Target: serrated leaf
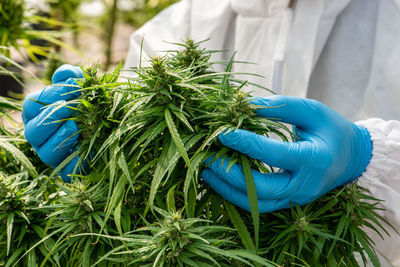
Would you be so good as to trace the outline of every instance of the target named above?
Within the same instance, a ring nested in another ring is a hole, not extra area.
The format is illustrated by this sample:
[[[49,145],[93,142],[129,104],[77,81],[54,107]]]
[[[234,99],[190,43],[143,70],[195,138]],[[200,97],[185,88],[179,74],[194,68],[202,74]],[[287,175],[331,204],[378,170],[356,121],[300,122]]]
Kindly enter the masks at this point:
[[[170,112],[168,108],[166,108],[165,111],[165,120],[169,129],[169,131],[174,142],[178,150],[182,157],[185,161],[187,166],[190,167],[190,161],[187,152],[180,136],[173,120]]]
[[[177,112],[179,111],[172,110],[172,111],[176,117],[182,121],[193,133],[194,131],[194,130],[185,116],[182,112]]]
[[[250,251],[256,251],[256,247],[252,238],[251,237],[249,232],[245,224],[236,208],[233,205],[226,201],[224,201],[224,205],[228,213],[229,217],[238,233],[245,248],[249,250]]]
[[[257,192],[249,161],[246,156],[242,155],[241,156],[241,162],[243,166],[243,171],[245,179],[247,194],[248,199],[250,207],[250,211],[253,219],[254,230],[255,236],[255,240],[256,252],[258,251],[259,239],[259,223],[260,221],[258,205]]]
[[[8,256],[10,251],[11,245],[11,241],[13,228],[14,218],[14,213],[10,213],[7,218],[7,254]]]
[[[121,220],[121,213],[122,203],[122,199],[117,205],[114,211],[114,218],[115,224],[117,228],[119,234],[122,235]]]

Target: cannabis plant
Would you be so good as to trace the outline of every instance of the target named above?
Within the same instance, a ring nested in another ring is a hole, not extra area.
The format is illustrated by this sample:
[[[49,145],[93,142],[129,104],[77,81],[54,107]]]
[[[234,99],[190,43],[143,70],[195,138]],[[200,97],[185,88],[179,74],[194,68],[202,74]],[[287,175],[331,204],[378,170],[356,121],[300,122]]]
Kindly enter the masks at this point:
[[[45,236],[46,214],[40,211],[39,208],[44,202],[46,188],[46,184],[42,181],[48,177],[38,177],[34,180],[30,180],[27,172],[10,175],[0,172],[0,264],[3,266],[14,266],[18,263],[24,266],[34,266],[45,259],[48,253],[55,243],[51,238],[47,238],[44,242],[32,249],[31,248]],[[60,265],[56,257],[47,259],[54,265]],[[20,257],[25,253],[25,257]]]
[[[25,34],[23,26],[24,20],[24,4],[22,0],[18,0],[12,1],[2,0],[0,3],[0,14],[1,12],[0,21],[0,34],[1,36],[0,45],[4,47],[18,47],[17,40]]]
[[[24,0],[0,0],[0,49],[1,53],[9,57],[11,52],[8,48],[14,47],[18,52],[26,51],[29,57],[33,60],[37,60],[36,55],[46,56],[50,48],[48,47],[43,47],[32,44],[32,40],[40,39],[45,40],[54,45],[58,45],[72,49],[72,48],[59,40],[60,34],[55,32],[34,30],[31,25],[40,22],[50,26],[59,25],[65,25],[62,23],[52,19],[48,19],[32,14],[32,10],[26,10]]]
[[[103,236],[112,239],[123,241],[123,245],[116,247],[101,258],[99,262],[105,259],[112,261],[121,260],[121,255],[125,255],[125,263],[134,264],[141,266],[232,266],[232,262],[234,262],[233,266],[253,266],[249,260],[253,261],[264,266],[274,266],[264,259],[255,255],[239,249],[233,250],[238,245],[229,240],[229,234],[233,229],[223,226],[210,226],[211,221],[197,218],[182,219],[182,210],[179,212],[173,210],[167,211],[154,207],[154,211],[161,216],[152,225],[145,221],[146,226],[125,234],[119,237]],[[215,237],[225,237],[223,240]]]
[[[22,170],[30,173],[33,177],[37,177],[37,173],[32,163],[27,156],[25,152],[32,149],[23,138],[18,129],[14,129],[13,132],[5,127],[2,120],[7,120],[12,124],[16,125],[13,119],[10,114],[14,111],[20,111],[22,106],[18,101],[2,97],[0,97],[0,167],[0,172],[11,174],[19,173]],[[20,150],[23,145],[26,149]]]
[[[91,266],[98,257],[97,255],[102,256],[114,247],[112,240],[106,239],[97,240],[97,238],[92,236],[78,237],[74,236],[81,233],[99,233],[104,221],[104,213],[103,209],[105,202],[106,196],[105,192],[106,188],[99,185],[90,187],[86,184],[78,181],[68,185],[59,185],[58,191],[53,194],[55,201],[46,206],[42,206],[41,209],[46,211],[48,222],[51,222],[46,230],[50,234],[37,244],[38,245],[46,242],[48,238],[52,237],[55,241],[53,245],[46,255],[48,259],[55,257],[65,264],[61,266]],[[108,234],[110,233],[107,228],[103,231]],[[110,232],[113,233],[112,227]],[[42,264],[46,263],[43,260]]]
[[[14,112],[21,111],[22,105],[19,101],[3,97],[0,97],[0,172],[8,174],[16,174],[23,171],[28,172],[31,178],[35,178],[38,174],[45,170],[50,170],[47,166],[42,163],[38,156],[34,153],[33,149],[23,137],[23,129],[20,124],[15,121],[11,115]],[[10,125],[14,126],[12,129],[4,124],[7,119]]]
[[[10,112],[21,110],[21,102],[0,97],[0,266],[13,266],[17,265],[26,266],[34,266],[45,259],[48,253],[55,243],[51,238],[48,238],[38,246],[34,246],[45,237],[46,219],[46,213],[40,210],[40,206],[49,204],[49,196],[53,193],[57,191],[57,186],[48,179],[49,167],[45,166],[32,150],[32,148],[23,137],[22,130],[10,115]],[[11,124],[15,127],[11,129],[5,127],[2,123],[2,119],[8,119]],[[47,261],[53,265],[60,265],[57,258],[50,257]],[[29,250],[29,253],[24,253]]]
[[[53,176],[75,157],[80,156],[71,179],[86,181],[88,188],[104,188],[104,215],[100,223],[95,223],[97,230],[75,235],[77,239],[92,236],[122,242],[103,256],[96,252],[92,256],[99,262],[110,260],[142,266],[146,264],[172,266],[188,266],[240,264],[270,264],[260,260],[259,256],[274,260],[280,264],[303,264],[335,266],[339,263],[349,266],[355,265],[354,253],[359,252],[365,261],[368,256],[375,265],[379,265],[370,240],[362,229],[384,230],[378,219],[382,219],[376,213],[378,200],[370,198],[356,185],[342,187],[303,207],[298,206],[268,214],[259,214],[257,195],[251,169],[266,172],[274,171],[260,161],[248,157],[220,144],[217,138],[220,134],[239,128],[265,135],[275,134],[285,141],[291,141],[293,136],[284,124],[255,115],[258,107],[250,103],[251,94],[244,91],[245,87],[254,86],[263,87],[240,79],[239,73],[233,73],[234,55],[228,62],[214,63],[210,61],[211,55],[218,52],[200,48],[200,44],[188,39],[184,44],[177,44],[184,49],[168,52],[165,56],[151,59],[150,66],[131,69],[132,77],[123,77],[118,66],[115,71],[99,75],[97,67],[83,68],[84,78],[77,80],[76,90],[81,92],[80,98],[61,104],[54,104],[54,113],[58,108],[69,107],[74,115],[71,119],[77,122],[80,134],[78,147],[67,159],[54,170]],[[206,159],[214,160],[220,158],[229,161],[229,167],[236,163],[243,166],[250,212],[243,211],[223,200],[199,178]],[[203,235],[196,230],[198,225],[210,230],[211,236]],[[224,64],[225,72],[214,72],[214,64]],[[166,243],[168,236],[175,236],[177,240]],[[207,253],[212,253],[214,261],[210,259]],[[234,232],[221,227],[235,228]],[[190,254],[195,260],[187,261]],[[214,232],[210,229],[226,229]]]

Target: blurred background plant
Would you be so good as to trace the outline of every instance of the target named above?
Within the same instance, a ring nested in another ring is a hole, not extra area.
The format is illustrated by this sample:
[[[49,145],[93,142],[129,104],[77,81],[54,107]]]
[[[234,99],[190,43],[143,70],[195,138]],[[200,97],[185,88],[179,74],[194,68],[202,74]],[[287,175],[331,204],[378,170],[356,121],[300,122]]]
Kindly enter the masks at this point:
[[[126,56],[129,45],[129,34],[165,8],[178,0],[85,0],[81,1],[75,0],[0,0],[0,95],[22,99],[24,94],[43,88],[43,83],[51,84],[51,75],[58,66],[65,62],[78,65],[96,62],[105,70],[114,65]],[[20,68],[9,62],[10,59],[39,77],[43,82],[38,82]],[[27,83],[24,92],[22,84]]]
[[[130,0],[119,0],[119,5],[121,12],[123,21],[129,23],[135,27],[139,27],[157,14],[162,10],[172,4],[179,1],[177,0],[138,0],[134,1]]]

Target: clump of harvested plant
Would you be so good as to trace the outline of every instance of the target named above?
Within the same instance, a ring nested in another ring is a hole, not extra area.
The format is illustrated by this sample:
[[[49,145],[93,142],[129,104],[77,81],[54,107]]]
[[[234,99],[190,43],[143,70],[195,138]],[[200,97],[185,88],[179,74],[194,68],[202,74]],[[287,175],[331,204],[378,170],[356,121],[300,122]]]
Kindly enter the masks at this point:
[[[74,46],[78,48],[78,35],[82,27],[82,21],[83,23],[82,17],[79,11],[79,6],[85,1],[79,0],[46,0],[50,7],[50,15],[57,20],[62,21],[68,24],[68,28],[72,29]]]
[[[194,253],[205,263],[218,266],[235,262],[240,265],[269,264],[259,261],[258,255],[282,264],[303,264],[335,266],[339,263],[350,266],[355,264],[354,253],[359,252],[365,261],[369,257],[375,266],[379,266],[371,244],[363,229],[384,230],[378,219],[376,204],[378,200],[370,198],[356,185],[344,186],[303,207],[298,206],[268,214],[259,214],[257,196],[251,168],[264,172],[272,171],[260,161],[250,158],[220,144],[217,138],[220,133],[239,128],[266,135],[274,133],[286,142],[292,135],[285,125],[269,119],[256,116],[257,106],[251,105],[248,99],[252,95],[242,90],[248,86],[259,86],[239,79],[232,71],[234,56],[225,65],[225,72],[215,72],[210,57],[213,52],[200,48],[200,44],[187,39],[181,51],[172,51],[161,57],[151,59],[150,66],[132,69],[133,77],[121,77],[119,66],[114,72],[97,75],[97,67],[83,69],[85,78],[77,80],[81,97],[58,106],[54,109],[67,106],[74,110],[74,120],[78,123],[80,136],[79,145],[74,153],[54,171],[53,176],[70,160],[78,155],[80,168],[92,170],[88,175],[76,174],[74,179],[82,179],[89,186],[104,188],[104,216],[96,231],[75,235],[79,239],[88,235],[122,242],[101,258],[98,252],[92,256],[101,262],[106,259],[121,262],[130,261],[138,266],[145,264],[189,265],[185,248],[190,247],[185,241],[165,245],[162,249],[146,249],[153,246],[155,240],[162,245],[164,235],[171,231],[182,240],[188,240],[185,231],[180,225],[194,220],[202,225],[233,228],[237,231],[217,231],[205,239],[218,253],[217,263],[205,259],[204,250]],[[229,159],[229,164],[237,163],[243,166],[247,191],[251,212],[242,211],[222,199],[199,179],[205,160],[211,157]],[[224,248],[240,258],[220,252]],[[115,226],[114,234],[107,234],[111,229]],[[167,225],[170,220],[174,221],[173,227]],[[214,238],[215,242],[208,242],[208,238]],[[135,241],[136,237],[143,241]]]

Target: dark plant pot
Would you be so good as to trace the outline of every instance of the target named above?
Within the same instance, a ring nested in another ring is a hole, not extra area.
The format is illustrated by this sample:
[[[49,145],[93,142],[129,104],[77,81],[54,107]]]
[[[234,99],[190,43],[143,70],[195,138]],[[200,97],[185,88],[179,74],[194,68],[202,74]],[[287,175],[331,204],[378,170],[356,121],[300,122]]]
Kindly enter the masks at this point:
[[[14,66],[8,66],[4,64],[1,64],[10,71],[14,73],[18,78],[20,82],[16,81],[12,76],[5,74],[0,74],[0,95],[15,98],[21,98],[17,96],[23,94],[23,87],[20,83],[24,82],[21,74],[21,70]]]

